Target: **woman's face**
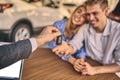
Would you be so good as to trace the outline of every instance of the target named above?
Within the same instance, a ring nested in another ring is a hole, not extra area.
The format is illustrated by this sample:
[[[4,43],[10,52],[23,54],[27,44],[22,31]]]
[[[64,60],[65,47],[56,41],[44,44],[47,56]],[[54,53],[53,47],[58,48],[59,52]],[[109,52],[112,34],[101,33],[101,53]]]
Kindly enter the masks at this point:
[[[81,25],[85,22],[86,18],[86,14],[85,16],[86,12],[86,11],[84,7],[81,7],[79,8],[73,13],[72,20],[73,25]]]

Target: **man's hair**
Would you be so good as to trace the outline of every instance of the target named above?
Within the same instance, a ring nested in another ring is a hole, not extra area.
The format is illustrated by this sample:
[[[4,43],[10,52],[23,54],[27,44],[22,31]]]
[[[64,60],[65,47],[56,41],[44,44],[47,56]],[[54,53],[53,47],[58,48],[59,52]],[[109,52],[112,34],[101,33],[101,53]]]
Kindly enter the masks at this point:
[[[89,5],[100,4],[100,6],[102,9],[106,9],[104,8],[108,7],[108,0],[86,0],[85,5]]]

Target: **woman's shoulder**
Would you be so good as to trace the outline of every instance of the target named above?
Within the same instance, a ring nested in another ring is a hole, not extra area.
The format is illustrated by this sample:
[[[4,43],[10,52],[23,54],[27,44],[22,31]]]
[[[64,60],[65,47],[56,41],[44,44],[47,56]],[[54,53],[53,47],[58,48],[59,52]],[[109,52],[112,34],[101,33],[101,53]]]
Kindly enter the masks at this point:
[[[59,20],[54,23],[55,24],[65,24],[66,20],[67,19],[61,19],[63,20]]]
[[[64,19],[62,20],[57,21],[52,25],[55,27],[59,29],[62,29],[63,30],[65,26],[66,20]]]

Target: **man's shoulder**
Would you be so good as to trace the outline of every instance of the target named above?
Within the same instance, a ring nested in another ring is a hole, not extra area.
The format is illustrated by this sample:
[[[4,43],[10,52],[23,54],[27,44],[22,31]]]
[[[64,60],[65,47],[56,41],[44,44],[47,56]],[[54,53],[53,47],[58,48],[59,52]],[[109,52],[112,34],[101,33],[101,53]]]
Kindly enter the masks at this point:
[[[110,27],[110,31],[113,32],[113,31],[120,32],[120,23],[110,19],[108,19],[109,21],[109,23],[108,23]]]
[[[120,23],[110,19],[109,21],[110,27],[109,29],[111,34],[114,34],[114,37],[116,35],[120,36]]]
[[[116,21],[109,19],[109,20],[111,24],[111,26],[116,27],[120,28],[118,27],[120,27],[120,23]]]

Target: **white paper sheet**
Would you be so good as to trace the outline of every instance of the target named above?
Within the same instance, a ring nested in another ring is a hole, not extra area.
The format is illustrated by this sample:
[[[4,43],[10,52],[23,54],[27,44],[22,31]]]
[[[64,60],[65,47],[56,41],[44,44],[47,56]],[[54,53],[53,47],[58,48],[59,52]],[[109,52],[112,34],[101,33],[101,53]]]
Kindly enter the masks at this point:
[[[114,73],[120,78],[120,72],[116,72],[118,73]]]
[[[0,77],[8,77],[19,78],[21,68],[21,64],[22,60],[19,61],[5,68],[1,69],[0,70]]]

